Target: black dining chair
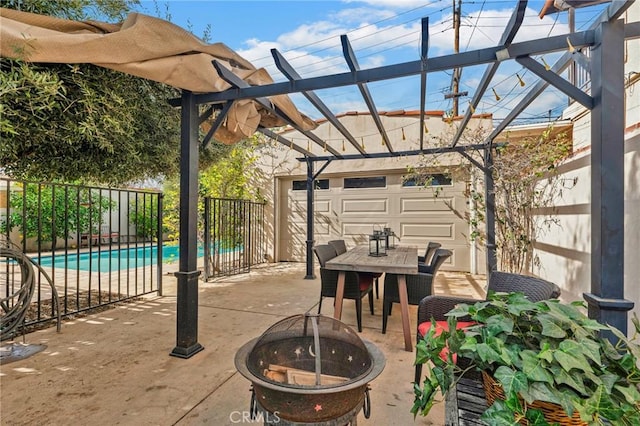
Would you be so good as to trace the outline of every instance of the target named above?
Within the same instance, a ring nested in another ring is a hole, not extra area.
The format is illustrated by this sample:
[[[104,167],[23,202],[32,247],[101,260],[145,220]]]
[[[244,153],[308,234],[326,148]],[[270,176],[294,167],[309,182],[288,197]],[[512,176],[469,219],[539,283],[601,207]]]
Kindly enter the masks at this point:
[[[441,248],[441,244],[436,242],[428,242],[425,252],[424,256],[418,256],[418,263],[421,264],[429,264],[431,260],[433,255],[437,249]]]
[[[562,290],[554,283],[535,277],[498,271],[494,271],[489,276],[487,292],[500,292],[507,293],[522,292],[530,302],[537,302],[544,300],[558,298]],[[421,340],[430,327],[432,319],[441,327],[446,328],[448,318],[446,314],[458,304],[473,304],[487,299],[480,299],[464,298],[446,295],[430,295],[419,301],[417,316],[417,341]],[[415,369],[415,383],[420,383],[422,372],[422,364],[416,364]],[[466,325],[468,318],[458,318],[460,325]]]
[[[433,282],[439,268],[447,258],[453,254],[450,250],[442,249],[437,249],[434,254],[430,266],[432,272],[426,273],[420,271],[415,275],[406,275],[406,284],[408,300],[408,305],[418,305],[423,298],[433,294]],[[383,303],[383,315],[382,334],[386,333],[388,317],[391,313],[393,303],[400,303],[397,274],[393,274],[385,273]]]
[[[337,255],[344,254],[347,250],[346,244],[344,240],[332,240],[327,243],[332,246],[336,249]],[[376,299],[380,298],[379,297],[379,278],[383,273],[363,272],[359,272],[360,276],[369,275],[371,276],[371,279],[373,279],[375,284],[375,289]]]
[[[418,263],[418,268],[419,272],[424,273],[435,273],[440,267],[444,261],[452,255],[452,252],[449,250],[439,248],[435,250],[433,256],[431,257],[431,261],[427,264]]]
[[[346,242],[343,240],[333,240],[328,242],[329,245],[333,246],[336,251],[337,255],[344,254],[347,250]]]
[[[373,280],[371,276],[366,274],[361,274],[351,271],[346,271],[345,276],[344,294],[343,299],[350,299],[355,300],[358,331],[362,332],[362,298],[368,294],[371,314],[374,315],[373,292]],[[336,294],[339,270],[329,270],[324,267],[327,261],[337,256],[337,253],[332,245],[327,244],[325,245],[318,245],[313,248],[320,265],[321,290],[318,308],[318,315],[321,311],[322,303],[324,297],[330,297],[335,298]]]

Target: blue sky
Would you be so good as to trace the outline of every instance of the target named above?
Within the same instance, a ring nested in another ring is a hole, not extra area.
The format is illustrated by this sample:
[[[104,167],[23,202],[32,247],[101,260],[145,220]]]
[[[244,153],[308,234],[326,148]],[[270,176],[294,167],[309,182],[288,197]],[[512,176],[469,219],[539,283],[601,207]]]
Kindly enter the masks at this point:
[[[270,49],[277,48],[303,77],[308,77],[349,71],[341,51],[340,35],[347,34],[362,69],[417,60],[419,56],[420,23],[422,17],[428,16],[430,25],[430,57],[453,53],[454,35],[452,23],[453,0],[417,1],[413,0],[273,1],[143,1],[141,12],[167,19],[201,37],[209,31],[209,42],[222,42],[257,66],[266,68],[276,81],[285,80],[273,64]],[[514,0],[462,0],[462,14],[460,34],[460,51],[467,51],[496,45],[516,4]],[[538,79],[513,61],[506,61],[500,68],[476,112],[492,112],[495,118],[503,118]],[[369,88],[379,111],[419,109],[419,81],[417,77],[369,84]],[[547,16],[542,20],[537,16],[544,2],[540,0],[530,0],[525,20],[515,41],[544,38],[569,32],[566,12]],[[534,122],[557,117],[567,103],[566,98],[555,90],[548,89],[521,116],[520,122]],[[316,92],[334,113],[367,110],[357,87],[334,89]],[[427,110],[450,110],[453,104],[443,96],[450,91],[451,73],[433,73],[428,76]],[[460,99],[460,114],[464,112],[486,67],[482,66],[463,70],[460,91],[468,91],[469,95]],[[576,30],[585,29],[603,6],[593,6],[576,10]],[[293,94],[292,98],[300,110],[314,118],[322,117],[301,95]],[[551,65],[555,57],[550,55],[543,59]],[[491,89],[495,89],[500,98],[498,102]],[[523,88],[516,74],[526,83]]]

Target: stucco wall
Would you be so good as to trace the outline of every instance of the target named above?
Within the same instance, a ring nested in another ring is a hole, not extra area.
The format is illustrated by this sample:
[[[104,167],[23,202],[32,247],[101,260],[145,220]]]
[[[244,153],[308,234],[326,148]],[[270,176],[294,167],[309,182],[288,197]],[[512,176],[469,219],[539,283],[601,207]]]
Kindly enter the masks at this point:
[[[590,152],[590,116],[578,110],[568,109],[578,116],[574,128],[574,148],[577,154],[560,167],[561,177],[567,180],[567,189],[557,201],[556,208],[548,212],[540,212],[542,217],[546,214],[554,214],[558,222],[558,226],[553,226],[535,243],[536,254],[540,259],[540,266],[535,272],[539,275],[559,284],[563,290],[563,298],[567,300],[582,300],[582,293],[591,291],[591,261],[590,257],[591,245],[590,187],[591,183]],[[625,298],[636,303],[634,312],[640,316],[640,217],[638,213],[640,208],[640,104],[638,94],[640,88],[636,82],[635,87],[626,88],[627,120],[625,136],[625,172],[624,176],[625,194],[624,276]],[[629,330],[633,329],[629,323]]]

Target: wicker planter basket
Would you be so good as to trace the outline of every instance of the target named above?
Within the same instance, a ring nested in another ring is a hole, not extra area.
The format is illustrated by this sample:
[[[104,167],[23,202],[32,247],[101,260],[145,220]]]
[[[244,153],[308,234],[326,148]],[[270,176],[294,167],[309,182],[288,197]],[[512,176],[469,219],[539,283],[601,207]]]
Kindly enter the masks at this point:
[[[557,424],[561,426],[587,426],[587,423],[581,420],[578,411],[574,412],[570,418],[560,405],[552,403],[540,401],[534,401],[528,408],[539,409],[550,424]],[[483,382],[483,386],[487,400],[488,406],[492,405],[496,399],[504,400],[505,396],[501,384],[497,381],[489,374],[482,370]],[[521,419],[519,423],[526,426],[530,423],[525,419]]]

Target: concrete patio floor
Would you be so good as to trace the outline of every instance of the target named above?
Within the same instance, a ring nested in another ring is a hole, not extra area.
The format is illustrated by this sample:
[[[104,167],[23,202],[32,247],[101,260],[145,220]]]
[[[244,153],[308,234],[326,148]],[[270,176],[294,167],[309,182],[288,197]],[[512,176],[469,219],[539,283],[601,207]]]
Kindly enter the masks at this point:
[[[286,317],[317,309],[320,280],[304,280],[304,265],[297,263],[279,263],[254,268],[251,273],[200,284],[198,339],[205,349],[187,360],[169,356],[176,339],[176,279],[170,274],[163,279],[164,297],[156,296],[118,306],[103,312],[64,322],[61,333],[56,333],[55,327],[27,334],[25,343],[46,345],[46,349],[25,359],[3,364],[0,368],[0,425],[220,425],[251,424],[247,418],[250,399],[250,382],[236,371],[234,361],[235,352],[249,340],[260,335],[270,326]],[[363,312],[363,331],[359,336],[376,344],[386,356],[386,367],[379,377],[371,382],[371,416],[367,420],[360,412],[358,425],[444,425],[443,404],[439,403],[428,416],[414,419],[410,411],[413,401],[412,381],[414,353],[404,351],[402,328],[398,305],[390,318],[386,335],[381,334],[382,294],[375,304],[375,315],[371,316],[365,302]],[[452,272],[439,272],[435,292],[475,297],[483,295],[484,277]],[[355,311],[352,301],[345,300],[342,321],[356,328]],[[323,314],[332,316],[333,310],[330,299],[323,304]],[[410,306],[411,329],[416,327],[416,307]]]

